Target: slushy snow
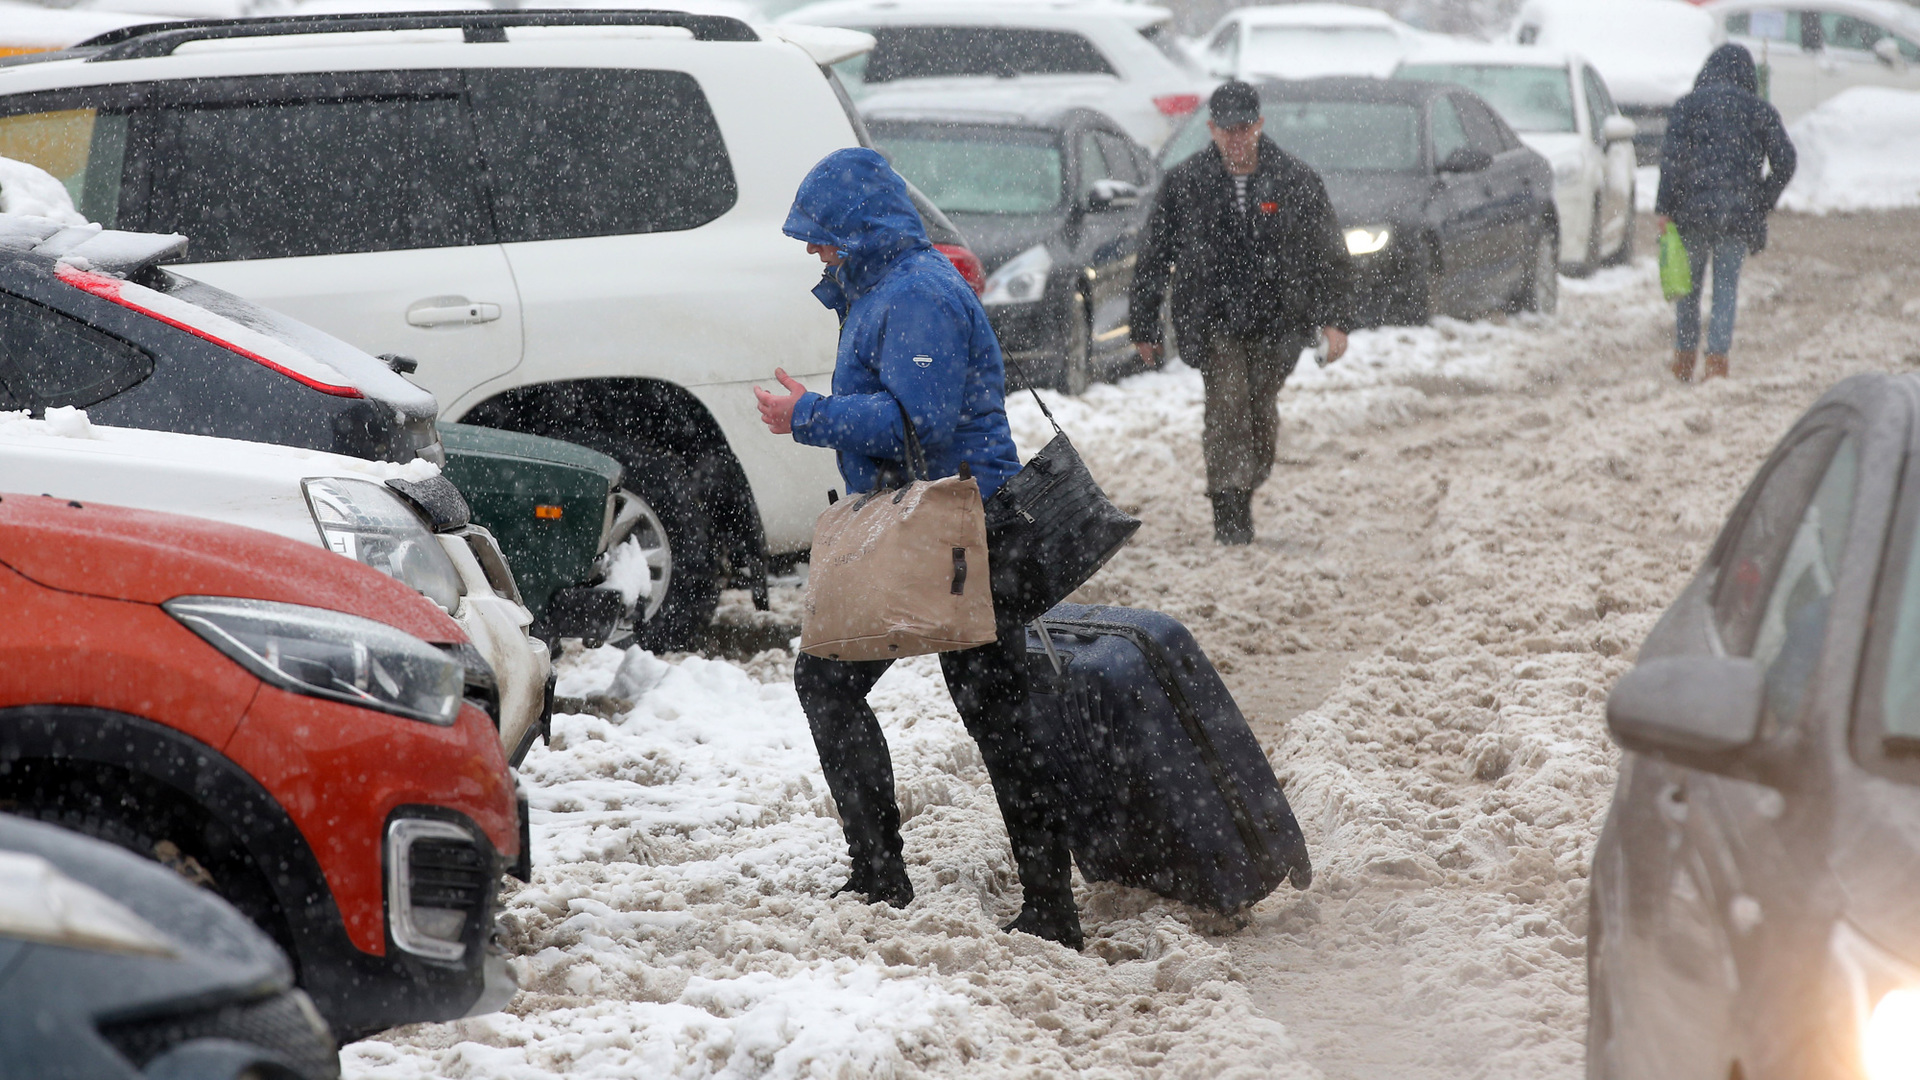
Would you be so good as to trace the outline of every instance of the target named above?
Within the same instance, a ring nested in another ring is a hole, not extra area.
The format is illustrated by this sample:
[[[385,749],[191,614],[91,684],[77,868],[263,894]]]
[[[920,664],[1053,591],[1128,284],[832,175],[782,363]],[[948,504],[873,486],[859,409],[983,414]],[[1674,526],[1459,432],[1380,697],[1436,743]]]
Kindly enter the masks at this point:
[[[1832,97],[1794,124],[1789,131],[1798,153],[1798,170],[1782,198],[1782,209],[1818,214],[1920,206],[1920,92],[1878,87],[1852,87]]]

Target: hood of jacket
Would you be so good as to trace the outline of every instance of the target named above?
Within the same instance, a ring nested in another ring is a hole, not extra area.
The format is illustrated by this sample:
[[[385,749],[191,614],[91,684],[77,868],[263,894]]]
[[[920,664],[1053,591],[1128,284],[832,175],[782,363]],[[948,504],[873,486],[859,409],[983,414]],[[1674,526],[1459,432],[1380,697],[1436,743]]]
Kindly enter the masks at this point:
[[[818,163],[802,181],[782,232],[805,242],[838,248],[844,261],[832,274],[849,300],[856,299],[877,284],[891,265],[905,252],[931,246],[919,215],[907,193],[905,183],[880,154],[866,147],[837,150]]]
[[[1744,46],[1730,43],[1721,45],[1710,54],[1695,81],[1695,90],[1714,85],[1731,86],[1753,94],[1758,92],[1757,68],[1751,54]]]

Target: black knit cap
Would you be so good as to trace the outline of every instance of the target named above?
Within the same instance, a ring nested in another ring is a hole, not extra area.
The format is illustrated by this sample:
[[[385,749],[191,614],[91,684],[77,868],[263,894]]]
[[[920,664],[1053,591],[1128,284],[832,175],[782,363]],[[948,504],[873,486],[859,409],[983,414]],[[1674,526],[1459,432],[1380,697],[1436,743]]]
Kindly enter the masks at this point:
[[[1261,118],[1260,101],[1257,93],[1251,85],[1243,81],[1229,80],[1213,91],[1209,101],[1210,120],[1217,126],[1225,128],[1235,128],[1254,123]]]

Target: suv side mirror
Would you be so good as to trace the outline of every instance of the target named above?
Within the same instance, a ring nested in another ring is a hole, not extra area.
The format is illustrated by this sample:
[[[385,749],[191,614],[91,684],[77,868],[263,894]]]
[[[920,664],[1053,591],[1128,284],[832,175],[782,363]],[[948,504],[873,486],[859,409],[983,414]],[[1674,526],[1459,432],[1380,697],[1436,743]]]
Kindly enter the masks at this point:
[[[1091,182],[1087,198],[1088,211],[1099,212],[1135,207],[1140,203],[1142,193],[1139,187],[1131,183],[1115,179],[1102,179]]]
[[[1633,139],[1637,133],[1637,126],[1634,121],[1620,114],[1611,114],[1604,120],[1601,130],[1603,141],[1609,144]]]
[[[1492,165],[1492,156],[1486,151],[1463,147],[1454,151],[1438,164],[1437,171],[1444,173],[1467,173],[1483,171]]]
[[[1872,52],[1881,63],[1889,67],[1898,68],[1905,68],[1905,62],[1900,50],[1898,41],[1891,37],[1882,37],[1872,45]]]
[[[1620,679],[1608,698],[1606,713],[1609,732],[1622,748],[1691,768],[1749,779],[1754,777],[1743,752],[1759,743],[1765,694],[1765,668],[1751,659],[1704,656],[1679,656],[1643,661]]]

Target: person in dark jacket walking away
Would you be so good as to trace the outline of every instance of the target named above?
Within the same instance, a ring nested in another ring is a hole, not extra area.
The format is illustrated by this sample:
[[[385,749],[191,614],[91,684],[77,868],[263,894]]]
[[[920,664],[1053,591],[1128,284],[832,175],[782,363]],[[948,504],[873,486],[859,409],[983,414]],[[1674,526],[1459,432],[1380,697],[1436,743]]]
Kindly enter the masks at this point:
[[[986,500],[1020,468],[1005,412],[1003,355],[979,300],[946,257],[932,247],[902,179],[871,149],[846,149],[827,156],[803,180],[784,228],[829,268],[813,293],[843,320],[830,397],[810,392],[780,369],[785,396],[755,388],[764,420],[775,434],[791,433],[798,443],[834,448],[850,495],[900,482],[906,455],[902,408],[910,416],[933,478],[955,475],[967,463]],[[1021,715],[1027,693],[1025,627],[1002,617],[995,643],[939,657],[954,704],[979,747],[996,792],[1023,886],[1024,906],[1008,930],[1032,933],[1078,949],[1082,943],[1057,778],[1045,755],[1026,741]],[[847,662],[801,654],[795,661],[795,685],[840,813],[853,865],[843,891],[904,907],[914,896],[905,865],[890,756],[879,722],[865,698],[891,661]],[[989,521],[989,561],[996,559],[994,529]],[[996,593],[996,611],[1009,612],[1014,606]]]
[[[1701,292],[1711,263],[1713,291],[1703,379],[1728,376],[1740,270],[1747,254],[1762,251],[1766,242],[1766,218],[1795,172],[1796,154],[1777,110],[1758,96],[1756,66],[1746,47],[1726,43],[1709,55],[1692,90],[1671,106],[1663,144],[1655,211],[1662,231],[1670,219],[1676,225],[1688,254],[1694,290],[1676,302],[1675,354],[1671,371],[1683,383],[1693,379],[1700,342]]]
[[[1214,144],[1169,172],[1154,204],[1133,279],[1130,301],[1131,337],[1144,363],[1153,366],[1164,352],[1159,311],[1172,277],[1171,319],[1181,356],[1202,372],[1206,387],[1203,451],[1217,542],[1243,545],[1253,541],[1252,495],[1271,473],[1278,427],[1277,394],[1319,328],[1327,338],[1329,362],[1343,355],[1350,326],[1351,267],[1341,231],[1321,179],[1314,170],[1263,136],[1258,94],[1246,82],[1230,81],[1213,91],[1208,126]]]

